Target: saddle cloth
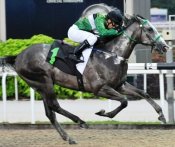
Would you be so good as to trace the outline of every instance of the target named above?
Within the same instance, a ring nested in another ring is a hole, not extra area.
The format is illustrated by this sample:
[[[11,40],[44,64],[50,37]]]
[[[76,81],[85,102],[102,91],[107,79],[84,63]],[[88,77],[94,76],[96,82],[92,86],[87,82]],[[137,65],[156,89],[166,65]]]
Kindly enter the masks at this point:
[[[73,54],[74,48],[71,46],[63,43],[62,41],[57,40],[55,41],[54,41],[50,48],[49,52],[47,56],[46,61],[55,67],[56,67],[65,73],[72,75],[77,77],[78,87],[79,85],[79,90],[84,91],[83,79],[82,76],[87,63],[89,58],[92,51],[92,48],[89,48],[83,51],[83,57],[82,55],[84,62],[82,63],[78,63],[78,64],[71,59],[69,57],[70,54]]]
[[[69,58],[69,54],[73,54],[74,49],[73,48],[73,47],[63,43],[63,42],[57,40],[53,42],[49,51],[46,61],[59,69],[64,72],[68,74],[75,75],[77,75],[77,71],[76,71],[77,69],[79,73],[83,74],[85,68],[92,51],[92,48],[88,48],[86,49],[82,52],[82,56],[81,59],[85,62],[81,63],[76,63],[70,59]]]

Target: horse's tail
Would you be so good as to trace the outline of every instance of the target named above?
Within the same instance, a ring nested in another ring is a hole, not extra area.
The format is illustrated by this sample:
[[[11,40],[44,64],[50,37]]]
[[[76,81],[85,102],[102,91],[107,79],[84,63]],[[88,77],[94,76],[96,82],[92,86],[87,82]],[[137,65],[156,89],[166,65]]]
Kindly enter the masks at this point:
[[[15,62],[15,60],[17,56],[6,56],[4,57],[0,57],[0,66],[4,66],[9,65],[13,66]]]

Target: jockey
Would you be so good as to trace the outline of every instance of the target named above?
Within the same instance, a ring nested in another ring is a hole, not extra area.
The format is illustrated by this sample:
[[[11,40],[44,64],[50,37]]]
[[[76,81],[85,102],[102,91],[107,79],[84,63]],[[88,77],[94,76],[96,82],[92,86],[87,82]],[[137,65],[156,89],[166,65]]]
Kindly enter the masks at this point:
[[[106,15],[99,13],[94,14],[81,18],[77,21],[69,28],[68,33],[68,38],[69,38],[74,41],[80,43],[80,46],[76,47],[74,50],[74,55],[70,56],[71,59],[77,62],[83,62],[80,58],[82,54],[82,51],[87,48],[94,45],[96,43],[97,39],[97,37],[106,37],[119,35],[120,29],[123,23],[123,17],[121,13],[118,9],[114,9],[116,10],[111,11]]]

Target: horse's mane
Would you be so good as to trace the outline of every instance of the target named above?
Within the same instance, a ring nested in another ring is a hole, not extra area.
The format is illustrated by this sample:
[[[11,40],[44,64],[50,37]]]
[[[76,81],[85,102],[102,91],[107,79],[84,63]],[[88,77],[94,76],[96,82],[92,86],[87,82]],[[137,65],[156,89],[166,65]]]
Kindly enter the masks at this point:
[[[126,29],[135,22],[137,22],[135,21],[139,22],[139,19],[137,18],[145,19],[145,18],[139,15],[130,15],[126,14],[125,16],[124,14],[124,22],[123,31]],[[110,36],[112,37],[101,38],[97,41],[96,45],[98,46],[102,46],[106,43],[114,39],[115,37],[116,39],[116,36]],[[124,33],[121,33],[121,34],[117,36],[118,37]]]
[[[126,14],[124,17],[124,25],[126,29],[128,27],[136,21],[138,21],[138,18],[145,19],[147,19],[142,16],[138,15],[130,15]]]
[[[126,28],[131,25],[131,24],[135,22],[135,16],[133,16],[126,14],[124,17],[124,24],[125,28]]]
[[[116,9],[120,11],[117,7],[111,6],[109,6],[103,3],[97,3],[99,4],[94,4],[89,6],[82,12],[81,17],[83,17],[87,16],[91,14],[98,13],[98,12],[106,14],[111,11],[113,10],[117,10]],[[126,29],[132,24],[137,21],[138,21],[138,17],[142,19],[146,19],[139,15],[132,15],[126,14],[122,17],[124,17],[124,25],[123,29],[125,30]],[[98,46],[105,43],[110,41],[116,37],[112,36],[111,37],[103,38],[101,38],[101,39],[97,41],[96,45]]]

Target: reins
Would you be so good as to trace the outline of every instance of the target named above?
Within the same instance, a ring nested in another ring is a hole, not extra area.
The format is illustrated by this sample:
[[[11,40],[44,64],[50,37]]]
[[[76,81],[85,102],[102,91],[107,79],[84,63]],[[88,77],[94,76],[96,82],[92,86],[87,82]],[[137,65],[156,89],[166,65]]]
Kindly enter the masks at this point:
[[[152,42],[152,44],[147,44],[140,41],[142,39],[141,38],[143,31],[145,32],[147,31],[144,31],[144,27],[147,23],[148,24],[149,21],[146,19],[145,19],[142,17],[138,15],[134,17],[130,20],[130,21],[126,28],[127,28],[136,21],[139,23],[139,27],[141,30],[140,37],[139,38],[141,39],[138,40],[137,41],[134,37],[133,39],[131,35],[130,37],[125,30],[123,32],[126,37],[128,37],[129,40],[135,42],[135,43],[139,43],[144,45],[148,45],[152,46],[153,49],[155,42],[161,38],[161,36],[159,33],[156,37],[155,35],[155,38],[151,38],[146,32],[146,35]],[[143,19],[143,22],[142,22],[137,18],[139,17]]]
[[[144,26],[148,24],[149,22],[148,20],[142,17],[137,15],[137,16],[132,17],[129,21],[128,19],[128,22],[125,22],[126,24],[125,28],[120,32],[120,35],[125,35],[130,41],[135,43],[138,44],[148,45],[152,47],[151,50],[152,51],[155,45],[156,41],[158,41],[161,37],[162,36],[158,33],[155,37],[156,38],[151,38],[145,29]],[[140,33],[139,37],[140,36],[138,40],[138,38],[134,38],[130,35],[127,33],[126,29],[135,22],[136,22],[140,25],[139,26],[138,30],[136,30],[137,33],[140,29]],[[96,51],[101,52],[103,52],[105,54],[110,54],[108,55],[113,56],[115,55],[118,60],[127,62],[129,60],[121,56],[116,55],[116,53],[105,51],[100,50],[96,49]],[[147,37],[152,43],[150,44],[142,42],[141,40],[143,32],[145,33]],[[142,18],[142,22],[139,18],[138,17]]]
[[[127,62],[129,60],[124,58],[124,57],[116,55],[116,53],[108,51],[104,51],[100,49],[96,49],[94,48],[93,50],[100,53],[108,54],[110,56],[114,56],[112,57],[116,56],[114,57],[118,59],[118,60]]]

